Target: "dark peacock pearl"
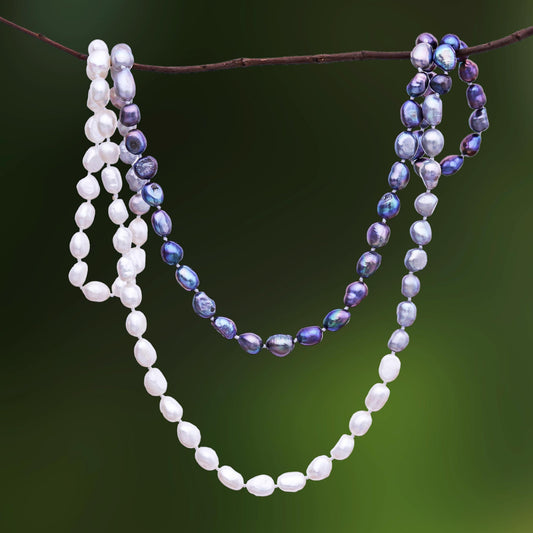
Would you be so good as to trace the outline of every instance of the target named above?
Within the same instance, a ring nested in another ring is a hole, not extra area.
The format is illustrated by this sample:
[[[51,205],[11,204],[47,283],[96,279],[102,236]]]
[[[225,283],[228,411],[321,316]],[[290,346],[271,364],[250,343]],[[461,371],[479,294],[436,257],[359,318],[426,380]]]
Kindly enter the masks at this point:
[[[436,49],[434,53],[433,60],[442,70],[447,71],[453,70],[455,68],[457,60],[456,59],[456,54],[454,48],[449,44],[445,43],[439,45]]]
[[[205,318],[209,318],[213,317],[216,311],[216,305],[214,301],[207,296],[205,292],[199,292],[194,295],[192,305],[194,310],[200,317]]]
[[[164,199],[164,194],[162,188],[156,183],[152,182],[147,184],[142,188],[141,193],[143,200],[152,207],[156,207],[162,204]]]
[[[452,175],[459,171],[463,165],[464,161],[464,157],[457,155],[449,155],[441,160],[440,164],[441,166],[442,175],[449,176],[447,175]]]
[[[471,83],[475,81],[479,74],[479,69],[476,63],[469,59],[467,59],[459,65],[459,78],[463,81],[467,83]]]
[[[284,357],[292,351],[294,347],[294,341],[292,336],[283,334],[276,334],[269,337],[266,342],[266,346],[269,351],[274,355],[278,357]]]
[[[308,326],[310,327],[305,327],[299,330],[297,334],[297,339],[298,343],[304,346],[308,346],[315,345],[322,341],[323,335],[322,329],[318,326]]]
[[[157,161],[154,157],[150,156],[146,156],[139,159],[133,166],[135,172],[137,176],[141,179],[152,179],[156,174],[158,169],[158,165]]]
[[[469,118],[469,125],[471,129],[475,132],[483,132],[489,128],[489,121],[487,112],[486,108],[482,107],[484,108],[474,110],[471,114]]]
[[[221,334],[224,338],[228,339],[233,339],[237,333],[237,328],[235,324],[231,319],[224,317],[216,317],[211,323],[216,331]]]
[[[401,106],[400,113],[400,117],[403,124],[406,128],[414,128],[420,125],[422,118],[422,110],[419,104],[412,100],[408,100]]]
[[[357,281],[352,283],[347,286],[344,298],[344,304],[349,307],[354,307],[358,305],[368,294],[368,287],[365,283],[360,281]]]
[[[349,312],[343,309],[336,309],[329,312],[325,317],[323,321],[323,326],[329,331],[337,331],[347,324],[350,321],[351,315]]]
[[[432,48],[436,48],[437,44],[438,46],[438,41],[436,37],[432,34],[428,32],[424,32],[419,35],[416,39],[415,44],[418,44],[424,42],[430,44]]]
[[[481,135],[477,133],[473,133],[468,135],[462,140],[460,145],[462,154],[467,157],[472,157],[476,155],[479,151],[481,143]]]
[[[442,38],[440,42],[442,44],[448,44],[457,52],[461,47],[461,41],[457,35],[453,34],[447,34],[442,37]]]
[[[404,163],[399,162],[395,162],[391,167],[388,177],[388,182],[392,189],[400,190],[405,188],[409,181],[410,175],[408,166]]]
[[[400,201],[397,195],[393,193],[387,193],[382,196],[378,203],[377,210],[378,215],[386,219],[390,219],[394,217],[399,213],[400,209]]]
[[[181,265],[176,271],[176,278],[181,287],[188,291],[193,291],[199,286],[200,282],[199,278],[195,271],[185,265]]]
[[[158,210],[153,213],[151,218],[152,226],[156,234],[162,237],[164,237],[170,234],[172,230],[172,222],[170,216],[163,210]]]
[[[242,349],[248,353],[253,355],[258,354],[262,347],[262,339],[257,335],[253,333],[244,333],[239,336],[238,342]]]
[[[161,256],[164,262],[170,265],[176,265],[183,259],[184,253],[182,247],[178,244],[173,241],[168,241],[163,243],[161,247]]]
[[[428,78],[427,74],[419,72],[413,77],[406,87],[407,94],[411,97],[417,97],[422,95],[426,91],[428,84]]]
[[[119,119],[122,124],[127,127],[131,127],[136,125],[140,122],[141,116],[139,107],[135,104],[126,104],[121,108],[120,112]]]
[[[388,243],[391,231],[389,226],[380,222],[373,223],[368,229],[366,236],[368,244],[372,247],[379,248],[384,246]]]
[[[468,86],[466,93],[468,105],[473,109],[478,109],[484,107],[487,101],[485,93],[481,85],[477,84],[472,84]]]
[[[447,94],[451,90],[452,86],[452,79],[449,75],[439,74],[433,77],[430,82],[430,87],[437,93],[441,95]]]
[[[362,254],[357,263],[356,267],[356,271],[361,277],[365,278],[369,277],[376,272],[380,265],[382,260],[381,255],[375,252],[370,251]]]

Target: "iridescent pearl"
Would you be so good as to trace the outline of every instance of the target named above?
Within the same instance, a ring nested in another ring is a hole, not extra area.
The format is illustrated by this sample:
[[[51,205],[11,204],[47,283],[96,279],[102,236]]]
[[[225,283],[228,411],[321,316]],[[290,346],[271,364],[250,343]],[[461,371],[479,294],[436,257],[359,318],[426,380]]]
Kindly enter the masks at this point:
[[[401,289],[402,295],[408,298],[413,298],[419,293],[421,285],[419,279],[416,275],[412,274],[406,274],[402,279]]]
[[[151,220],[153,228],[156,234],[162,237],[166,236],[170,234],[172,230],[172,222],[170,216],[163,210],[158,210],[153,213]]]
[[[467,59],[459,65],[459,76],[461,80],[467,83],[471,83],[475,81],[479,74],[479,69],[476,63],[469,59]]]
[[[409,181],[410,177],[409,169],[405,163],[395,162],[392,166],[388,178],[388,182],[392,189],[400,190],[404,189],[407,185]]]
[[[487,99],[484,91],[481,85],[477,84],[472,84],[467,87],[466,93],[468,106],[473,109],[477,109],[481,108],[486,105]]]
[[[416,319],[417,313],[417,309],[415,304],[411,302],[401,302],[397,307],[397,321],[400,326],[407,327],[412,326]]]
[[[426,43],[430,44],[432,48],[436,48],[437,44],[438,46],[438,41],[436,37],[432,34],[428,32],[424,32],[419,35],[418,36],[415,42],[415,44],[422,43]]]
[[[142,154],[147,148],[147,141],[145,136],[141,130],[136,129],[131,131],[126,135],[125,140],[125,145],[128,151],[133,154],[136,155]]]
[[[224,317],[217,317],[211,322],[215,330],[225,338],[229,340],[234,338],[237,333],[237,328],[235,323],[231,319]]]
[[[145,185],[141,190],[141,194],[144,201],[152,207],[156,207],[162,204],[164,200],[164,194],[162,188],[157,183],[153,182]]]
[[[432,90],[441,95],[447,94],[451,90],[452,86],[452,79],[449,75],[438,74],[433,77],[430,82],[430,86]]]
[[[170,265],[176,265],[183,259],[184,253],[182,247],[174,241],[168,241],[163,243],[161,247],[161,256],[164,262]]]
[[[404,159],[411,159],[415,154],[417,150],[418,146],[418,141],[416,137],[410,132],[404,131],[399,134],[396,139],[394,147],[396,153],[399,158]]]
[[[119,114],[119,119],[122,124],[127,127],[135,126],[139,123],[141,118],[140,111],[139,107],[135,104],[128,104],[123,106]]]
[[[139,156],[134,154],[133,154],[127,150],[124,140],[122,140],[119,146],[120,154],[120,160],[127,165],[131,165],[136,162],[139,158]]]
[[[362,254],[357,263],[356,267],[356,271],[361,277],[365,278],[369,277],[376,272],[380,265],[382,260],[381,255],[375,252],[368,251]]]
[[[114,88],[117,96],[122,100],[127,103],[131,101],[135,97],[136,91],[136,87],[135,83],[134,78],[130,70],[125,69],[118,72],[114,73],[113,77],[114,81]]]
[[[198,275],[189,266],[183,265],[177,269],[175,274],[177,280],[181,287],[188,291],[193,291],[198,287],[200,283]]]
[[[447,34],[442,37],[441,41],[441,44],[449,44],[455,51],[459,50],[461,46],[461,42],[458,36],[454,34]]]
[[[388,347],[391,351],[395,352],[399,352],[403,350],[408,346],[409,342],[409,336],[406,331],[401,329],[396,329],[392,334],[388,342]]]
[[[348,285],[346,288],[344,299],[343,301],[346,306],[350,307],[354,307],[358,305],[368,294],[368,287],[365,283],[360,281],[356,281]]]
[[[486,108],[482,107],[484,108],[474,110],[469,118],[469,125],[472,130],[476,132],[481,132],[487,130],[489,127],[489,121],[487,112]]]
[[[146,179],[141,179],[136,173],[132,167],[126,172],[126,181],[131,191],[136,192],[140,191],[145,184],[146,184],[150,181]]]
[[[388,354],[383,357],[380,363],[379,368],[379,375],[385,384],[394,381],[398,377],[401,367],[401,361],[396,355],[392,354]]]
[[[248,353],[253,355],[258,354],[262,347],[262,339],[257,335],[253,333],[244,333],[239,336],[238,342],[242,349]]]
[[[211,298],[207,296],[205,292],[199,292],[194,295],[192,303],[193,310],[202,318],[210,318],[215,315],[216,310],[216,306],[215,302]]]
[[[438,125],[442,120],[443,111],[443,107],[441,98],[438,95],[432,94],[427,96],[426,96],[422,105],[422,110],[424,118],[430,126],[434,126]]]
[[[441,175],[441,168],[439,163],[431,159],[429,159],[423,163],[420,167],[419,172],[420,176],[424,182],[426,188],[430,190],[435,188],[438,184],[438,181]]]
[[[444,136],[439,130],[435,129],[427,129],[423,134],[421,139],[421,143],[423,148],[425,152],[429,157],[433,157],[439,154],[442,150],[444,146]]]
[[[433,58],[434,62],[444,71],[449,71],[454,69],[456,65],[456,54],[454,49],[451,45],[447,44],[440,44],[435,50]]]
[[[431,241],[432,237],[432,232],[430,224],[426,221],[421,220],[414,222],[411,226],[410,231],[410,235],[414,243],[420,245],[426,245]]]
[[[379,201],[377,208],[377,212],[379,216],[386,219],[390,219],[394,217],[399,213],[400,209],[400,201],[397,195],[393,193],[385,193]]]
[[[329,312],[325,317],[323,321],[323,326],[329,331],[337,331],[347,324],[350,320],[351,314],[343,309],[336,309]]]
[[[432,193],[427,192],[418,196],[415,201],[415,209],[421,216],[428,217],[432,215],[435,209],[438,202],[438,198]]]
[[[428,76],[424,73],[419,72],[413,77],[406,87],[406,93],[411,97],[417,97],[422,95],[426,91],[428,84]]]
[[[323,335],[322,329],[318,326],[308,326],[310,327],[305,327],[299,330],[296,337],[299,344],[304,346],[308,346],[315,345],[322,341]]]
[[[420,169],[425,162],[430,161],[430,159],[426,157],[421,157],[421,158],[414,161],[413,164],[413,169],[418,176],[420,176]]]
[[[481,143],[481,135],[477,133],[473,133],[466,136],[461,142],[460,148],[463,156],[469,157],[473,157],[479,152]]]
[[[408,100],[401,106],[400,113],[400,117],[401,121],[406,128],[414,128],[420,125],[422,118],[422,110],[419,104],[413,100]]]
[[[441,160],[440,162],[442,174],[447,176],[455,174],[463,165],[464,161],[464,157],[457,155],[449,155]]]
[[[130,198],[129,203],[129,207],[130,211],[136,215],[141,216],[145,214],[150,210],[150,206],[143,200],[141,194],[137,193]]]
[[[269,337],[266,342],[266,346],[269,351],[274,355],[278,357],[284,357],[290,353],[294,347],[294,343],[292,335],[278,334]]]
[[[410,55],[410,59],[413,66],[418,69],[419,68],[424,70],[428,68],[432,63],[433,49],[431,45],[424,42],[420,42],[413,48]]]
[[[427,254],[423,249],[416,248],[408,251],[405,256],[404,263],[407,269],[411,272],[416,272],[421,270],[425,268],[427,264],[428,259]]]
[[[124,43],[119,43],[112,48],[111,53],[111,62],[112,68],[116,71],[123,69],[131,69],[134,62],[134,58],[130,46]]]
[[[115,108],[120,110],[125,104],[126,106],[126,101],[119,97],[115,88],[114,87],[110,89],[110,100],[112,104]]]
[[[366,236],[368,244],[372,247],[379,248],[384,246],[388,243],[391,231],[389,226],[380,222],[373,223],[368,229]]]
[[[134,168],[135,172],[139,178],[144,179],[152,179],[156,174],[158,169],[158,165],[157,161],[154,157],[150,156],[145,156],[140,159],[134,164]]]

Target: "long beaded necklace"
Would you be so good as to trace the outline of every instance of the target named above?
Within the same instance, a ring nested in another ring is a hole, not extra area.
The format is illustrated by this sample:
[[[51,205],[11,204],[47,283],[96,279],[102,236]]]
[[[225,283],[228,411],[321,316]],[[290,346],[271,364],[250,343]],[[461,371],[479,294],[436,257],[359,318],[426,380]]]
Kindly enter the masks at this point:
[[[321,325],[301,328],[296,336],[278,334],[270,336],[265,343],[254,333],[238,334],[235,323],[227,317],[216,316],[216,303],[199,288],[199,278],[192,268],[182,264],[183,248],[168,238],[172,230],[172,219],[162,208],[164,196],[161,186],[152,181],[158,170],[156,158],[143,155],[147,147],[146,137],[137,127],[140,120],[140,109],[133,102],[137,89],[131,72],[134,57],[128,44],[117,44],[110,53],[102,40],[91,41],[86,72],[91,81],[87,105],[94,113],[85,124],[86,138],[93,143],[83,156],[83,165],[89,174],[77,183],[77,192],[85,200],[76,211],[75,220],[79,230],[70,240],[70,252],[77,261],[69,272],[69,279],[90,301],[103,302],[115,295],[129,311],[126,321],[127,332],[135,338],[134,355],[138,363],[145,368],[144,385],[149,394],[160,398],[159,406],[164,419],[177,424],[178,439],[184,447],[194,449],[196,462],[206,470],[215,470],[221,483],[233,490],[245,489],[257,496],[269,496],[277,488],[287,493],[302,490],[308,480],[322,480],[330,475],[334,460],[347,459],[354,447],[354,438],[364,435],[372,425],[372,414],[384,406],[390,395],[388,384],[398,377],[401,365],[398,354],[408,346],[409,338],[406,328],[414,323],[418,311],[413,301],[420,289],[420,280],[416,274],[427,266],[427,254],[424,248],[433,238],[429,219],[439,201],[432,191],[437,187],[441,175],[452,175],[462,167],[464,160],[477,154],[481,143],[481,133],[489,127],[484,90],[476,82],[479,67],[467,58],[459,64],[459,76],[467,85],[467,102],[472,111],[468,122],[472,132],[461,141],[459,155],[449,155],[438,163],[435,159],[443,149],[444,137],[437,127],[442,119],[442,96],[451,90],[452,81],[448,73],[456,67],[456,51],[467,46],[456,35],[448,34],[439,42],[432,34],[420,34],[411,53],[411,62],[418,71],[407,85],[408,100],[401,106],[400,117],[406,129],[396,137],[394,148],[399,160],[392,165],[388,178],[391,190],[379,200],[377,210],[381,220],[372,224],[366,233],[370,249],[359,257],[356,268],[359,279],[349,284],[344,297],[344,307],[328,312]],[[381,381],[371,387],[365,399],[366,410],[355,411],[349,422],[350,433],[342,435],[328,455],[320,455],[309,463],[305,474],[299,471],[282,473],[276,480],[265,474],[254,476],[245,483],[243,476],[228,465],[220,466],[218,455],[211,447],[200,446],[201,432],[192,422],[183,420],[183,407],[172,397],[167,394],[167,379],[155,365],[158,356],[154,347],[144,336],[147,328],[147,317],[138,309],[143,294],[135,277],[145,269],[146,256],[142,247],[148,239],[148,226],[142,217],[154,207],[151,222],[154,232],[163,239],[161,255],[164,262],[176,268],[176,280],[186,290],[193,292],[193,309],[202,318],[209,319],[215,330],[227,339],[235,339],[246,352],[254,355],[264,347],[279,357],[287,356],[297,343],[306,346],[318,344],[326,331],[337,331],[350,321],[350,309],[359,304],[369,293],[365,282],[381,265],[381,256],[376,250],[386,245],[390,236],[388,221],[399,213],[400,203],[397,193],[406,187],[410,178],[408,160],[427,189],[415,199],[415,210],[422,217],[411,225],[410,236],[416,246],[407,251],[404,262],[408,273],[402,277],[401,292],[405,299],[398,304],[396,312],[399,328],[393,332],[388,342],[389,353],[381,359],[378,371]],[[101,281],[86,282],[89,265],[84,261],[90,250],[90,242],[85,232],[93,223],[96,213],[92,201],[100,195],[100,186],[95,174],[101,171],[101,182],[111,197],[107,215],[117,228],[113,238],[113,246],[120,256],[117,262],[117,277],[110,287]],[[116,165],[119,159],[131,166],[126,175],[126,182],[134,193],[127,206],[119,196],[124,181]],[[117,128],[123,139],[119,145],[110,140]],[[120,112],[120,121],[107,106],[110,101]],[[136,216],[126,228],[128,209]],[[111,89],[106,80],[109,70],[114,83]],[[442,75],[432,72],[438,67],[443,70]],[[419,96],[424,99],[422,105],[415,101]]]

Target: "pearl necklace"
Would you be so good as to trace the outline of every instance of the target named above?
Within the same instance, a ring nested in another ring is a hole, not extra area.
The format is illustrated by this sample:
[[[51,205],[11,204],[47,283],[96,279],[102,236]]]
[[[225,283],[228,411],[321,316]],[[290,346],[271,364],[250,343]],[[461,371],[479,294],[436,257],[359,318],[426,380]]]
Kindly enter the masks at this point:
[[[393,165],[389,178],[395,200],[391,202],[380,200],[382,220],[370,227],[368,240],[372,248],[358,261],[359,284],[379,267],[379,262],[367,255],[377,256],[375,249],[387,243],[389,234],[385,212],[397,214],[399,207],[395,193],[406,186],[410,174],[404,172],[405,160],[411,160],[416,172],[424,181],[427,190],[415,199],[415,209],[422,218],[411,225],[410,234],[417,247],[407,252],[404,262],[408,272],[402,279],[401,291],[405,299],[397,306],[397,320],[400,327],[393,332],[388,343],[389,353],[381,359],[378,371],[381,381],[371,387],[365,399],[366,410],[355,411],[349,422],[350,433],[341,436],[328,455],[320,455],[309,463],[306,472],[286,472],[275,479],[265,474],[252,477],[245,483],[242,475],[228,465],[220,466],[218,456],[212,448],[200,445],[201,433],[195,425],[183,419],[183,407],[172,397],[167,395],[167,380],[159,369],[153,366],[157,359],[156,349],[144,336],[148,320],[138,308],[143,296],[135,277],[145,268],[145,253],[142,247],[148,236],[147,225],[141,217],[148,212],[151,205],[157,208],[152,217],[153,230],[165,239],[162,256],[171,264],[179,265],[180,247],[167,238],[172,226],[170,218],[160,207],[163,197],[160,186],[148,182],[133,184],[135,180],[151,180],[157,170],[157,162],[151,157],[135,157],[147,147],[144,135],[135,128],[141,116],[136,105],[131,103],[135,95],[135,84],[131,71],[133,56],[128,45],[115,45],[110,55],[106,44],[101,39],[90,42],[86,73],[91,81],[87,105],[94,113],[85,124],[85,135],[93,144],[83,156],[83,165],[89,174],[77,183],[77,192],[85,200],[76,211],[75,221],[79,229],[70,240],[70,252],[78,260],[69,272],[69,280],[91,301],[102,302],[115,295],[129,311],[125,329],[135,338],[134,355],[138,363],[145,368],[144,385],[149,394],[160,398],[160,411],[165,419],[177,425],[178,439],[183,446],[195,450],[195,459],[203,469],[216,471],[220,482],[232,490],[245,489],[256,496],[269,496],[277,488],[285,492],[295,492],[303,489],[309,479],[317,482],[330,476],[334,460],[345,460],[354,449],[354,438],[365,435],[372,423],[372,414],[385,406],[390,394],[388,384],[398,377],[401,365],[397,353],[408,347],[409,337],[406,328],[415,322],[417,309],[412,300],[420,291],[420,282],[415,273],[425,268],[428,259],[424,246],[432,239],[431,228],[427,220],[433,213],[438,200],[431,191],[436,188],[440,175],[452,175],[460,169],[466,157],[471,157],[479,151],[481,132],[488,128],[485,95],[481,86],[474,84],[478,73],[477,65],[468,59],[460,64],[459,75],[467,84],[467,102],[474,109],[468,122],[473,132],[461,141],[461,155],[449,155],[438,164],[434,158],[441,152],[444,142],[442,134],[435,127],[442,120],[442,103],[439,96],[451,90],[451,80],[446,72],[456,66],[455,50],[467,46],[454,35],[446,35],[440,43],[430,34],[420,34],[411,55],[411,61],[418,71],[407,87],[410,99],[402,105],[401,118],[407,129],[396,137],[395,149],[400,161]],[[113,246],[120,256],[117,262],[117,277],[111,287],[100,281],[87,282],[88,266],[84,259],[90,251],[90,242],[85,232],[94,222],[95,209],[91,202],[100,194],[100,186],[94,174],[100,171],[102,184],[111,197],[108,213],[110,220],[118,227],[113,237]],[[125,227],[129,209],[119,196],[122,186],[122,177],[115,165],[120,158],[133,166],[126,177],[130,187],[139,189],[129,202],[130,211],[137,216]],[[110,140],[117,127],[117,116],[106,107],[110,99],[121,111],[121,122],[118,127],[123,139],[120,146]],[[336,310],[348,313],[350,292],[360,292],[347,290],[344,309]],[[115,86],[111,90],[106,80],[110,67]],[[443,75],[430,75],[436,64],[444,70]],[[413,99],[423,95],[425,99],[421,108]],[[375,230],[378,223],[387,230]],[[411,128],[419,126],[420,130],[413,132]],[[196,279],[182,276],[182,280]],[[195,310],[204,308],[197,304]]]

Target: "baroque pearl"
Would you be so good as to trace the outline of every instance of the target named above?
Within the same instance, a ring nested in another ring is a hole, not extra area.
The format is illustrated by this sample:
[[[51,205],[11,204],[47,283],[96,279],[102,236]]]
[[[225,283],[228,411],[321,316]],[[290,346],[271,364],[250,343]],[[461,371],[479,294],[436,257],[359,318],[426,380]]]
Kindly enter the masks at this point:
[[[273,479],[270,476],[262,474],[254,477],[248,480],[246,484],[246,488],[250,494],[261,497],[265,497],[270,495],[274,492],[275,488],[275,484]]]
[[[402,278],[402,282],[401,289],[402,295],[408,298],[413,298],[419,293],[420,289],[420,280],[416,275],[412,274],[407,274]]]
[[[370,427],[372,423],[372,419],[371,414],[367,411],[356,411],[352,416],[349,422],[349,428],[351,432],[354,436],[362,436],[366,434]]]
[[[244,485],[244,480],[242,475],[229,466],[225,465],[220,468],[217,475],[220,482],[229,489],[237,491],[242,489]]]
[[[164,262],[170,265],[176,265],[183,259],[184,253],[182,247],[178,244],[173,241],[168,241],[163,243],[161,247],[161,256]]]
[[[472,84],[467,87],[466,95],[467,97],[467,102],[469,106],[473,109],[478,109],[483,107],[486,105],[487,99],[484,91],[481,85],[477,84]]]
[[[433,77],[430,82],[430,88],[436,93],[442,95],[447,94],[451,90],[452,86],[452,79],[449,75],[439,74]]]
[[[400,302],[397,307],[397,321],[400,326],[407,327],[411,326],[415,322],[417,314],[417,310],[416,305],[412,302]]]
[[[396,153],[399,158],[404,159],[411,159],[416,153],[418,146],[418,140],[413,133],[406,131],[399,133],[396,139],[394,147]]]
[[[129,203],[129,207],[130,211],[136,215],[141,216],[145,214],[150,210],[150,206],[143,200],[141,194],[137,193],[130,198]]]
[[[420,42],[413,48],[410,54],[410,59],[412,64],[415,68],[424,70],[431,66],[433,59],[433,49],[431,45],[425,42]]]
[[[368,287],[365,283],[360,281],[356,281],[348,285],[346,288],[344,299],[343,301],[346,306],[350,307],[354,307],[358,305],[368,294]]]
[[[388,399],[390,395],[390,390],[385,384],[381,383],[377,383],[372,386],[365,399],[365,404],[368,410],[371,412],[379,411],[384,406]]]
[[[147,392],[152,396],[160,396],[166,392],[167,388],[167,381],[162,372],[157,368],[150,368],[146,373],[144,379],[144,385]]]
[[[192,423],[181,420],[178,425],[177,430],[178,438],[180,442],[184,447],[189,448],[196,448],[200,443],[201,439],[201,435],[200,431],[197,426]]]
[[[138,364],[144,367],[150,367],[156,362],[157,358],[156,350],[151,343],[147,340],[142,338],[137,341],[134,347],[134,355],[136,360]]]
[[[428,129],[422,134],[421,141],[422,146],[425,152],[429,157],[433,157],[439,154],[442,150],[444,146],[444,138],[442,134],[439,130],[435,129]]]
[[[375,252],[366,252],[361,255],[356,266],[356,271],[361,277],[365,278],[369,277],[376,272],[380,265],[382,260],[381,255]]]
[[[240,335],[239,334],[238,342],[242,349],[248,353],[253,355],[258,354],[262,347],[262,339],[257,335],[253,333],[245,333]]]
[[[134,79],[132,74],[129,69],[124,69],[115,73],[113,77],[115,83],[114,87],[117,96],[125,102],[130,102],[135,97],[136,91],[136,87]]]
[[[139,217],[132,220],[128,227],[130,229],[132,236],[132,241],[136,246],[141,246],[147,241],[148,235],[148,229],[147,225],[145,221]]]
[[[88,254],[90,250],[90,242],[88,236],[84,232],[80,231],[74,234],[71,239],[69,245],[70,252],[73,257],[77,259],[81,259],[85,258]]]
[[[162,204],[164,200],[164,195],[163,190],[159,184],[152,182],[145,185],[141,190],[141,194],[144,201],[152,207],[156,207]]]
[[[146,332],[147,326],[147,320],[145,315],[141,311],[135,310],[129,313],[126,319],[126,324],[125,324],[127,332],[132,336],[136,337],[140,337]]]
[[[124,139],[125,145],[128,151],[133,154],[136,155],[142,154],[146,149],[147,147],[147,140],[144,134],[140,130],[136,129],[129,132]]]
[[[419,126],[422,120],[422,110],[419,104],[413,100],[408,100],[401,106],[400,113],[400,118],[403,125],[407,128],[414,128]]]
[[[102,169],[101,176],[102,182],[107,192],[111,194],[118,194],[122,188],[122,180],[120,172],[116,167],[112,166],[108,166]]]
[[[212,448],[206,447],[201,447],[196,450],[195,455],[195,459],[199,465],[204,469],[208,471],[214,470],[218,467],[219,463],[218,455],[216,453]]]
[[[172,230],[172,222],[169,215],[163,210],[156,210],[152,215],[151,220],[153,228],[156,234],[162,237],[166,236],[170,234]]]
[[[464,156],[454,155],[449,155],[441,160],[440,162],[442,174],[447,176],[455,174],[463,166],[464,160]]]
[[[181,405],[172,397],[168,396],[162,396],[160,402],[159,407],[162,414],[165,419],[170,422],[177,422],[182,419],[183,413],[183,409]]]
[[[69,272],[68,277],[69,281],[73,286],[77,287],[81,287],[85,283],[88,273],[88,264],[82,261],[79,261],[73,265]]]
[[[209,318],[215,315],[216,309],[216,305],[214,301],[207,296],[205,292],[199,292],[194,295],[192,305],[194,310],[200,317],[205,318]]]
[[[438,198],[432,193],[425,192],[418,196],[415,201],[415,208],[417,212],[422,216],[428,217],[432,215],[435,209],[438,202]]]
[[[473,133],[466,136],[461,142],[460,146],[462,155],[466,157],[472,157],[476,155],[479,151],[481,143],[481,135],[477,133]]]
[[[458,51],[461,47],[461,42],[458,36],[450,33],[443,36],[440,42],[443,43],[449,44],[456,51]]]
[[[339,460],[343,460],[347,458],[352,452],[354,448],[354,438],[350,435],[344,434],[340,438],[333,448],[331,449],[330,454],[334,459]]]
[[[391,231],[389,226],[385,224],[380,222],[376,222],[371,225],[367,231],[367,235],[366,236],[368,244],[373,247],[378,248],[385,246],[389,240]]]
[[[434,62],[442,69],[445,71],[449,71],[454,69],[456,65],[456,54],[454,49],[451,45],[447,44],[440,44],[435,50],[433,58]]]
[[[217,317],[211,322],[215,330],[225,338],[228,339],[232,339],[236,336],[237,332],[237,328],[233,320],[225,317]]]
[[[397,195],[393,193],[385,193],[379,201],[377,208],[377,212],[379,216],[388,220],[395,217],[399,213],[400,209],[400,201]]]
[[[392,334],[388,342],[388,347],[391,351],[395,352],[399,352],[405,349],[409,343],[409,336],[406,331],[401,329],[396,329]]]
[[[416,272],[424,269],[427,264],[427,254],[424,250],[417,248],[409,250],[406,254],[404,261],[406,268],[411,272]]]
[[[337,331],[347,324],[350,321],[351,315],[349,312],[343,309],[336,309],[329,312],[325,317],[323,321],[323,326],[329,331]]]
[[[129,45],[123,43],[119,43],[112,48],[111,53],[111,60],[112,68],[117,71],[121,69],[131,69],[134,63],[134,59],[132,51]]]
[[[424,33],[419,34],[415,42],[415,44],[422,43],[422,42],[430,44],[432,48],[436,48],[437,44],[438,46],[438,41],[436,37],[432,34],[428,32],[424,32]]]
[[[388,182],[392,189],[400,190],[404,189],[407,185],[409,181],[410,177],[409,169],[405,163],[395,162],[392,166],[388,178]]]
[[[140,179],[152,179],[156,174],[158,169],[158,165],[157,161],[154,157],[150,156],[146,156],[141,158],[135,163],[133,167],[136,174]]]
[[[305,487],[306,483],[306,477],[300,472],[287,472],[280,475],[277,479],[276,485],[278,485],[279,489],[285,492],[296,492],[301,490]]]
[[[75,214],[75,221],[77,226],[81,229],[88,229],[92,224],[94,220],[95,216],[95,210],[94,205],[89,202],[83,202],[78,208]]]
[[[313,459],[307,468],[306,472],[309,479],[316,481],[325,479],[329,476],[332,470],[332,462],[330,458],[324,454]]]
[[[427,88],[428,84],[428,78],[427,74],[419,72],[413,77],[406,87],[407,94],[411,97],[418,97],[424,94]]]
[[[439,163],[431,159],[429,159],[422,163],[419,170],[419,174],[423,181],[427,189],[434,189],[438,185],[438,181],[441,175],[441,168]]]
[[[380,363],[378,372],[380,377],[384,383],[388,383],[394,381],[398,377],[401,367],[401,362],[399,358],[394,354],[388,354],[383,357]]]
[[[475,81],[479,74],[479,69],[476,63],[469,59],[467,59],[459,65],[459,76],[461,80],[467,83],[471,83]]]
[[[176,269],[176,278],[181,287],[188,291],[193,291],[198,287],[200,283],[199,278],[195,271],[185,265],[183,265]]]
[[[121,108],[119,116],[119,120],[123,125],[127,127],[131,127],[136,125],[140,122],[141,116],[139,107],[135,104],[131,103],[126,105]]]
[[[118,225],[123,224],[127,220],[128,216],[128,211],[125,204],[123,200],[118,198],[109,204],[108,209],[108,216],[112,222]]]
[[[415,244],[422,245],[426,245],[431,241],[432,237],[432,232],[430,224],[427,221],[421,220],[414,222],[411,226],[410,231],[410,235],[412,239]]]
[[[273,354],[279,357],[283,357],[289,354],[293,350],[294,346],[294,342],[292,336],[283,334],[277,334],[269,337],[266,342],[266,346],[269,351]]]
[[[433,126],[438,125],[442,121],[443,109],[442,101],[440,97],[436,94],[432,94],[425,97],[422,107],[423,116],[429,125]]]
[[[315,345],[322,341],[323,335],[322,329],[318,326],[309,326],[303,328],[299,330],[296,337],[299,344],[304,346],[308,346]]]
[[[482,107],[484,108],[474,110],[471,114],[469,118],[469,125],[471,129],[475,132],[483,132],[489,128],[489,121],[487,112],[486,108]]]

